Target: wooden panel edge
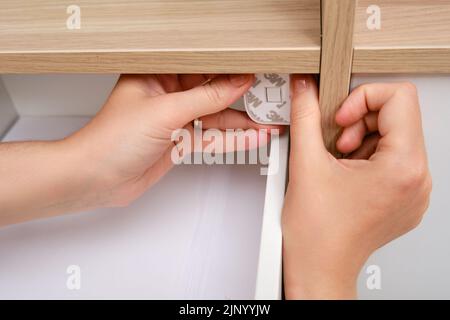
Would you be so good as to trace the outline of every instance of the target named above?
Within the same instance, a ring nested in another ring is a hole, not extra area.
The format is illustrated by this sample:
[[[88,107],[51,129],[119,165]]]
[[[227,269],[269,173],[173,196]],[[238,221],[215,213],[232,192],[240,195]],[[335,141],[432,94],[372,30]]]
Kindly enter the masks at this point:
[[[0,52],[0,73],[262,73],[266,72],[285,73],[319,73],[320,48],[312,48],[308,49],[283,49],[212,51],[175,51],[111,52],[58,52],[16,53]]]
[[[0,141],[12,126],[18,118],[18,114],[16,108],[15,110],[14,104],[3,81],[0,76]]]
[[[355,73],[450,73],[450,47],[448,48],[354,48],[354,54],[352,72]]]
[[[322,43],[320,73],[320,106],[322,118],[322,127],[324,142],[329,152],[338,157],[340,156],[336,146],[336,141],[340,133],[340,129],[335,120],[335,114],[338,109],[347,96],[349,91],[352,66],[353,50],[353,40],[356,0],[321,0],[322,30]]]

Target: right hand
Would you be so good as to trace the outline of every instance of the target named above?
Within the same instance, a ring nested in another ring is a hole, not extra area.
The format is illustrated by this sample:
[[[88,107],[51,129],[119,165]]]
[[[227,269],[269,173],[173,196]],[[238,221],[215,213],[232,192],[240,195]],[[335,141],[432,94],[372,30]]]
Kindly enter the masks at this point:
[[[323,145],[317,87],[311,76],[293,76],[294,88],[292,95],[291,134],[291,148],[288,186],[283,213],[284,267],[286,298],[356,298],[356,277],[370,254],[378,248],[416,227],[419,223],[428,205],[431,188],[431,179],[428,167],[421,124],[421,117],[417,94],[413,84],[403,83],[362,85],[353,91],[336,114],[336,122],[344,129],[337,143],[339,151],[350,155],[345,159],[335,159]]]

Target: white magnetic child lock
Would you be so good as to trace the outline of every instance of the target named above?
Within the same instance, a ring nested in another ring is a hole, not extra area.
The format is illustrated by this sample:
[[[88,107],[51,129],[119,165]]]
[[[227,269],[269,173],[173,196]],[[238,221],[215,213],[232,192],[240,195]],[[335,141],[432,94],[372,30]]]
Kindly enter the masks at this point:
[[[270,73],[266,74],[257,74],[254,84],[244,96],[244,102],[247,113],[252,120],[261,124],[265,124],[288,125],[290,122],[290,93],[289,74],[281,74]]]

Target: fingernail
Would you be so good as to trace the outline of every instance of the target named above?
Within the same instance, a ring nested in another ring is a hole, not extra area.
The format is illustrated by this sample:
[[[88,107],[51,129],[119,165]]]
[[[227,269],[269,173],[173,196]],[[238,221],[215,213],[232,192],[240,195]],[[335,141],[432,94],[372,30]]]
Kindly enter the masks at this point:
[[[300,93],[306,90],[307,88],[307,83],[306,79],[296,79],[295,84],[295,89],[296,93]]]
[[[246,74],[231,74],[230,76],[229,74],[229,79],[232,84],[237,87],[241,87],[242,86],[248,82],[250,78],[250,76]]]

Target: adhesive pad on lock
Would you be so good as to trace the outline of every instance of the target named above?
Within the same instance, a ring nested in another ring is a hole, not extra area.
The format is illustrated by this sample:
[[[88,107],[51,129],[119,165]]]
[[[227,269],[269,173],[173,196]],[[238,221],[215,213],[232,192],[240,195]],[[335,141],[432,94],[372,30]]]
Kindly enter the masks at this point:
[[[245,108],[250,118],[254,121],[261,124],[265,124],[288,125],[290,122],[290,99],[289,95],[290,91],[289,78],[289,74],[279,74],[271,73],[269,74],[257,74],[255,82],[249,90],[244,96],[244,100]]]

